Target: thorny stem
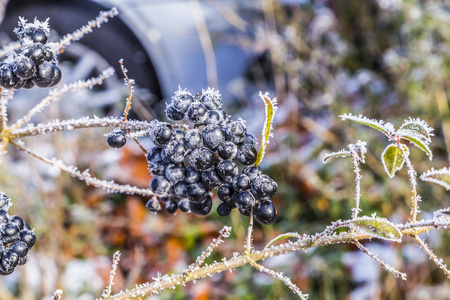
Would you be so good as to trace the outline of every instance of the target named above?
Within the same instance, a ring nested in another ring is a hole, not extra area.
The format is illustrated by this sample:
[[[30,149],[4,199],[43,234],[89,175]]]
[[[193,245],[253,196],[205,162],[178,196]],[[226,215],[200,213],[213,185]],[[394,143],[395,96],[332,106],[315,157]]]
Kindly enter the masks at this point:
[[[352,219],[356,219],[358,215],[360,209],[359,208],[361,193],[361,184],[360,186],[362,175],[360,174],[360,170],[358,160],[355,153],[352,152],[351,155],[354,167],[354,172],[356,176],[355,179],[356,184],[355,191],[356,189],[355,200],[355,206],[353,209]]]
[[[442,260],[437,257],[428,247],[420,237],[416,235],[414,238],[420,246],[425,252],[435,263],[447,276],[449,279],[450,277],[450,272],[447,268],[446,265],[443,264]]]
[[[337,235],[323,236],[321,238],[313,240],[311,238],[300,240],[294,243],[287,243],[271,247],[261,251],[254,251],[247,255],[243,254],[221,262],[217,262],[192,271],[188,279],[182,275],[184,274],[168,276],[156,281],[125,292],[122,292],[105,299],[115,300],[124,299],[132,299],[152,294],[156,294],[163,290],[184,284],[190,281],[192,281],[228,270],[231,271],[236,268],[246,265],[251,265],[251,263],[273,257],[298,251],[305,250],[318,246],[324,246],[342,243],[345,243],[368,239],[373,239],[373,236],[364,233],[356,232],[348,232]],[[415,227],[415,234],[422,233],[431,229],[428,227]],[[405,235],[411,234],[410,228],[400,231]]]
[[[416,173],[410,159],[408,155],[403,148],[403,144],[402,144],[398,142],[398,147],[401,151],[404,159],[407,165],[410,184],[412,189],[412,198],[413,202],[412,207],[412,222],[416,222],[417,218],[418,206],[418,199],[417,188]]]
[[[58,160],[45,158],[29,149],[26,148],[15,141],[11,140],[10,143],[20,150],[21,150],[36,158],[69,174],[83,181],[88,185],[102,188],[110,193],[117,192],[131,194],[138,194],[146,196],[151,196],[156,195],[149,189],[144,189],[129,185],[123,185],[116,183],[113,181],[106,181],[93,177],[87,172],[81,172],[76,168],[72,166],[68,166]]]

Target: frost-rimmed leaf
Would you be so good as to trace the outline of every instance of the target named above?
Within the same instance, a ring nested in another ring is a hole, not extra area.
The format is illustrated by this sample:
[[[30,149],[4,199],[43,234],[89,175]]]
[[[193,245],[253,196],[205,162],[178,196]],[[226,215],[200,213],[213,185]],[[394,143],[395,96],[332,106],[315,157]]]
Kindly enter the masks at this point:
[[[333,158],[342,157],[346,157],[350,156],[350,152],[345,150],[340,150],[342,151],[334,152],[327,154],[323,157],[323,163],[326,163],[329,159]]]
[[[441,209],[434,212],[434,218],[445,218],[450,219],[450,207],[446,207],[448,208]]]
[[[403,157],[402,152],[395,144],[391,144],[386,147],[381,156],[382,161],[384,168],[386,172],[390,178],[393,178],[397,170],[399,170],[402,168],[405,161]],[[405,145],[401,145],[401,146],[408,156],[409,150]]]
[[[269,242],[265,247],[265,249],[269,248],[271,246],[275,243],[281,240],[289,238],[295,238],[299,239],[303,238],[297,233],[293,232],[292,233],[288,233],[282,234],[276,237]]]
[[[348,149],[349,148],[351,153],[354,154],[357,160],[363,163],[365,163],[365,155],[367,152],[367,142],[366,142],[359,140],[358,139],[357,143],[348,145]]]
[[[422,174],[420,177],[421,180],[424,181],[436,183],[444,187],[445,189],[450,190],[450,169],[446,167],[444,167],[444,168],[436,170],[433,168]]]
[[[394,132],[394,127],[391,123],[387,122],[386,123],[382,120],[380,120],[370,119],[362,115],[360,115],[356,116],[348,113],[349,114],[345,114],[338,116],[343,120],[350,120],[368,126],[377,130],[383,133],[390,138],[391,138]]]
[[[373,237],[387,240],[391,241],[400,242],[402,237],[402,234],[398,228],[391,222],[384,218],[364,217],[347,221],[349,223],[348,227],[358,232],[362,232],[368,234]]]
[[[429,157],[430,161],[431,161],[433,156],[431,151],[426,140],[422,139],[423,136],[412,131],[403,129],[404,130],[401,130],[397,131],[396,135],[401,136],[399,137],[410,141],[411,142],[420,149],[426,153]]]
[[[403,130],[412,132],[416,136],[427,144],[431,143],[431,138],[434,134],[432,132],[434,129],[431,127],[424,121],[418,118],[414,119],[410,118],[409,119],[404,121],[404,122],[400,128],[399,131],[403,131]]]
[[[274,116],[278,108],[277,105],[277,98],[270,99],[268,93],[263,94],[260,92],[259,94],[260,98],[264,101],[265,105],[266,118],[263,126],[261,142],[261,146],[256,159],[255,166],[258,166],[261,162],[264,156],[266,147],[269,142],[269,138],[273,135],[271,134],[272,128],[272,124]]]

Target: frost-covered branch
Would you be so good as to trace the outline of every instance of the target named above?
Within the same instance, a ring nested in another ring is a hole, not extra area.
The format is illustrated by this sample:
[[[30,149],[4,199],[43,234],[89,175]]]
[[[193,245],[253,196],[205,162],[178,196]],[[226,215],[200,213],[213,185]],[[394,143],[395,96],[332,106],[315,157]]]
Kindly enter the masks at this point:
[[[437,257],[420,237],[416,235],[417,236],[414,236],[415,239],[420,246],[429,257],[430,259],[434,261],[437,266],[446,274],[449,279],[450,277],[450,272],[447,267],[440,258]]]
[[[102,298],[109,297],[111,294],[112,287],[114,284],[114,280],[120,259],[120,257],[121,253],[118,251],[116,251],[113,256],[113,260],[112,269],[110,273],[109,280],[106,289],[103,291]]]
[[[414,168],[409,157],[409,152],[408,152],[403,148],[405,147],[399,147],[402,153],[403,158],[406,163],[408,170],[409,179],[411,187],[412,199],[412,205],[411,212],[412,220],[414,223],[417,219],[418,207],[418,202],[420,201],[420,197],[417,192],[417,182],[416,177],[417,173]]]
[[[119,193],[134,194],[138,194],[146,196],[151,196],[155,195],[150,189],[146,189],[140,188],[126,184],[127,185],[122,185],[115,182],[111,180],[111,181],[102,180],[91,176],[87,170],[83,171],[84,172],[79,171],[77,167],[73,166],[68,166],[64,164],[61,160],[55,158],[51,159],[45,158],[22,145],[22,143],[15,141],[11,140],[10,143],[19,149],[40,160],[63,171],[68,173],[73,176],[83,181],[88,185],[90,185],[101,188],[110,193]]]

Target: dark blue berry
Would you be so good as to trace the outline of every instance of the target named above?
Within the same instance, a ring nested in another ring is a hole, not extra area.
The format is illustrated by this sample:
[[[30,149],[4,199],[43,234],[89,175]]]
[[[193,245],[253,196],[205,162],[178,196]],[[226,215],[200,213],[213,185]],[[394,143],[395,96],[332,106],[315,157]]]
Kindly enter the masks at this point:
[[[233,183],[232,181],[233,187],[233,189],[238,192],[245,191],[249,189],[251,185],[251,182],[249,177],[245,174],[239,174],[233,178]]]
[[[30,256],[29,254],[25,255],[27,256],[21,257],[19,259],[18,265],[22,265],[26,264],[29,260]]]
[[[235,198],[235,203],[238,208],[245,209],[249,209],[255,205],[256,201],[254,196],[248,191],[243,191],[238,193],[236,199]]]
[[[183,119],[184,119],[184,113],[176,109],[173,105],[169,105],[166,109],[166,115],[168,119],[175,121],[179,121]]]
[[[36,72],[36,76],[32,78],[33,83],[37,86],[40,87],[49,87],[53,86],[57,84],[61,78],[61,72],[59,68],[55,65],[49,62],[45,61],[43,62],[37,66]]]
[[[167,212],[171,214],[175,214],[178,208],[177,202],[171,199],[165,203],[165,208]]]
[[[5,63],[1,63],[3,64],[0,64],[0,86],[8,89],[13,88],[18,85],[21,81],[20,78],[15,75],[10,64]]]
[[[160,147],[152,147],[148,152],[146,156],[147,162],[152,163],[150,162],[155,162],[163,160],[161,158],[161,152],[162,148]]]
[[[160,210],[161,208],[160,202],[157,199],[153,198],[149,200],[148,200],[146,204],[146,207],[148,211],[154,213]]]
[[[34,30],[25,34],[25,36],[29,37],[34,43],[37,43],[46,44],[48,38],[44,30],[37,28],[39,29],[34,29]]]
[[[212,200],[210,196],[209,195],[206,199],[199,203],[199,202],[190,201],[189,203],[189,207],[191,212],[197,215],[207,215],[211,211],[212,205]]]
[[[225,139],[225,136],[220,126],[211,124],[204,127],[202,131],[203,143],[205,146],[213,150],[217,148],[221,142],[222,143]]]
[[[201,182],[197,182],[195,183],[189,184],[187,188],[187,196],[191,201],[196,202],[202,202],[208,195],[208,191],[205,185]]]
[[[249,217],[251,213],[251,208],[247,209],[240,207],[238,207],[239,212],[244,216],[245,216]]]
[[[27,244],[29,250],[30,249],[34,246],[34,245],[36,242],[36,236],[33,231],[29,230],[23,230],[21,231],[20,232],[20,240],[21,240]]]
[[[223,110],[219,110],[221,109],[217,110],[210,110],[207,112],[207,116],[205,122],[207,125],[211,124],[216,125],[220,125],[224,122],[225,118]]]
[[[24,56],[18,56],[20,57],[16,58],[13,64],[13,71],[17,77],[18,77],[23,80],[27,80],[30,79],[35,76],[36,70],[36,66],[34,62],[33,62],[31,58]]]
[[[161,122],[160,122],[154,126],[151,130],[150,133],[150,137],[153,143],[157,146],[162,147],[169,143],[169,142],[174,134],[175,133],[172,125],[167,123]]]
[[[13,237],[17,235],[20,231],[19,227],[15,224],[11,223],[5,223],[2,229],[3,237]]]
[[[221,105],[222,104],[222,100],[220,95],[221,94],[212,92],[206,91],[208,92],[203,93],[200,98],[200,102],[209,110],[214,110],[218,109]]]
[[[180,199],[178,203],[178,208],[181,212],[186,213],[190,212],[190,203],[189,199],[183,198],[184,199]]]
[[[171,186],[171,185],[170,181],[166,178],[162,176],[154,176],[150,182],[150,185],[149,185],[152,192],[158,195],[162,195],[166,194],[169,190]]]
[[[0,223],[7,223],[9,219],[9,216],[6,210],[2,209],[0,209]]]
[[[187,131],[185,135],[186,144],[190,149],[194,149],[202,147],[203,141],[200,131],[197,129],[192,129],[188,131]]]
[[[187,151],[186,147],[183,141],[184,140],[171,140],[164,148],[165,154],[170,160],[171,162],[175,163],[179,163],[184,162]]]
[[[7,272],[12,269],[14,269],[17,265],[19,261],[19,255],[16,253],[9,250],[5,250],[2,255],[1,260],[2,269],[6,271]]]
[[[149,170],[152,175],[156,175],[163,176],[165,175],[165,171],[167,166],[168,165],[161,160],[157,161],[148,163]]]
[[[244,144],[251,146],[256,147],[256,138],[251,134],[246,134],[246,136],[243,142],[241,143]]]
[[[115,148],[115,149],[123,147],[126,143],[126,140],[125,135],[123,131],[119,129],[115,129],[117,130],[113,130],[107,137],[107,142],[109,146]]]
[[[201,179],[207,189],[211,190],[216,188],[220,185],[222,184],[221,179],[217,173],[215,168],[213,166],[211,169],[206,171],[202,172]]]
[[[176,95],[172,97],[172,105],[179,111],[184,114],[187,110],[189,108],[190,104],[194,102],[194,99],[192,95],[188,92],[180,92],[182,93],[177,93]]]
[[[5,194],[0,192],[0,210],[5,210],[6,212],[9,208],[10,204],[10,200]],[[1,220],[0,222],[1,224]]]
[[[243,144],[239,146],[236,158],[239,162],[245,165],[251,165],[255,163],[257,158],[258,153],[255,147],[248,144]]]
[[[207,115],[207,111],[206,108],[202,103],[198,102],[194,102],[189,105],[186,114],[188,120],[195,124],[199,123],[203,123],[206,119]]]
[[[212,151],[207,148],[203,147],[195,149],[191,152],[190,159],[190,164],[198,171],[202,172],[207,170],[211,168],[214,164],[214,155]]]
[[[226,203],[222,202],[222,204],[221,202],[217,208],[217,211],[218,215],[224,217],[229,215],[231,211],[231,206]]]
[[[185,136],[185,134],[183,130],[181,129],[175,129],[174,134],[172,138],[172,139],[177,140],[183,140]]]
[[[27,244],[23,241],[19,240],[10,244],[7,249],[18,254],[20,256],[18,257],[23,257],[27,255],[29,250]]]
[[[236,156],[238,149],[236,145],[233,142],[229,141],[223,141],[218,147],[217,151],[220,158],[227,160],[231,160]]]
[[[201,172],[197,171],[192,165],[189,165],[185,170],[185,177],[188,183],[193,183],[199,181],[201,178]]]
[[[217,188],[218,197],[220,200],[226,203],[229,203],[233,201],[234,196],[235,192],[231,184],[225,183],[221,185],[220,185],[218,189]]]
[[[225,132],[226,140],[230,141],[236,144],[240,144],[241,143],[245,140],[246,134],[246,129],[245,124],[241,121],[233,121],[231,122],[225,126]]]
[[[250,179],[251,183],[255,179],[261,175],[262,175],[262,171],[260,167],[258,165],[257,167],[253,166],[247,166],[243,169],[242,173],[247,175]]]
[[[18,226],[19,230],[22,230],[24,227],[24,222],[22,218],[18,216],[10,216],[9,218],[9,222],[14,224]]]
[[[223,160],[222,162],[221,160],[217,166],[217,171],[220,177],[225,180],[234,178],[238,173],[238,168],[236,164],[233,161],[229,160]]]
[[[174,187],[174,192],[178,197],[182,198],[186,198],[187,196],[187,188],[189,184],[187,180],[184,178],[174,184],[173,189]]]
[[[263,225],[269,225],[273,223],[276,219],[277,215],[277,212],[271,200],[263,200],[258,202],[255,206],[253,210],[253,215],[258,222]]]
[[[270,177],[266,175],[262,175],[253,180],[253,181],[251,185],[251,191],[255,197],[259,200],[268,200],[272,198],[276,193],[277,189],[277,183],[270,178]]]

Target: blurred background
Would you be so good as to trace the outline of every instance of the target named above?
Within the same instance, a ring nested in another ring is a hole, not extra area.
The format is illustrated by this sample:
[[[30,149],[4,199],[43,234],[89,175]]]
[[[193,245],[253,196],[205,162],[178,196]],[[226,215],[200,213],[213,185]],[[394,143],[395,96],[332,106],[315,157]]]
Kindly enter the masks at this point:
[[[412,161],[419,175],[432,167],[439,168],[449,165],[450,121],[448,94],[450,90],[450,5],[446,0],[350,0],[178,1],[35,1],[3,0],[4,18],[0,28],[2,46],[16,39],[12,32],[20,15],[32,21],[36,15],[41,21],[48,17],[53,41],[80,27],[106,9],[116,5],[120,15],[67,49],[60,57],[64,83],[94,76],[111,64],[118,73],[102,86],[65,95],[58,104],[37,115],[33,122],[89,116],[121,116],[128,91],[124,85],[118,61],[122,57],[131,77],[136,80],[132,118],[149,120],[163,118],[162,109],[179,86],[195,93],[210,87],[218,88],[223,95],[225,112],[247,120],[248,131],[259,138],[264,119],[264,105],[256,93],[263,91],[278,99],[279,109],[275,117],[275,132],[262,165],[263,171],[278,182],[278,193],[273,200],[278,210],[278,219],[272,226],[256,226],[254,243],[258,250],[278,234],[292,231],[310,234],[321,231],[332,221],[349,218],[354,204],[354,175],[350,159],[336,159],[322,165],[323,153],[341,150],[360,139],[369,143],[366,164],[362,166],[362,215],[376,214],[397,223],[408,222],[411,196],[405,168],[388,180],[379,158],[388,141],[382,134],[361,125],[341,121],[337,115],[349,112],[391,122],[397,126],[410,117],[420,117],[436,129],[431,146],[434,156],[432,163],[423,152],[411,146]],[[0,188],[14,201],[9,213],[19,215],[34,228],[38,239],[27,265],[17,268],[12,275],[0,278],[0,299],[49,299],[57,288],[64,289],[64,299],[93,299],[99,297],[108,279],[113,252],[120,250],[122,254],[113,292],[152,280],[159,273],[182,272],[206,248],[224,225],[233,226],[232,236],[217,249],[207,262],[231,256],[234,251],[242,251],[248,219],[235,212],[223,219],[214,211],[219,201],[214,201],[213,210],[206,218],[182,213],[171,215],[163,211],[156,215],[146,212],[146,197],[113,194],[91,187],[11,148],[0,167]],[[448,299],[450,284],[444,275],[412,241],[405,237],[402,244],[374,241],[363,243],[372,251],[408,276],[408,281],[396,279],[352,245],[336,245],[266,260],[263,264],[290,277],[312,299]],[[106,129],[90,129],[28,138],[24,141],[29,147],[47,157],[55,156],[100,178],[146,187],[150,179],[145,158],[138,146],[130,142],[120,150],[109,149],[104,136]],[[148,299],[297,299],[283,283],[248,266],[160,294]],[[419,181],[421,218],[431,217],[433,211],[450,206],[449,197],[443,188]],[[19,91],[9,105],[10,121],[16,120],[47,94],[45,88]],[[438,256],[450,263],[450,233],[433,231],[424,237]],[[140,141],[149,148],[152,143],[144,138]]]

